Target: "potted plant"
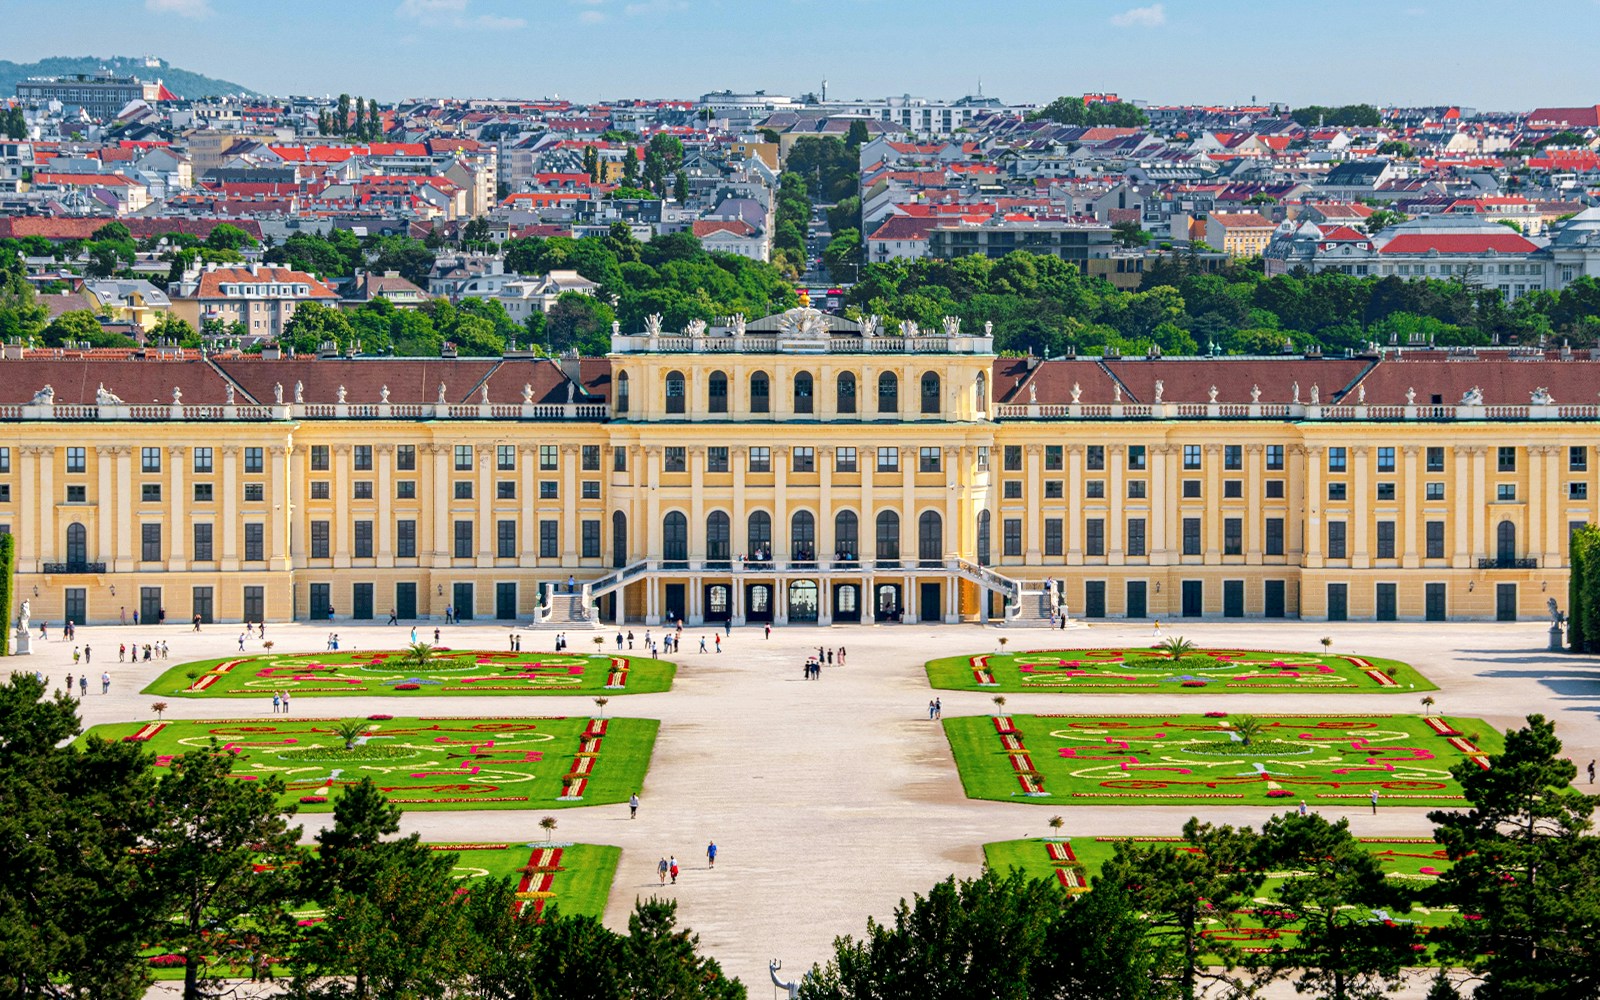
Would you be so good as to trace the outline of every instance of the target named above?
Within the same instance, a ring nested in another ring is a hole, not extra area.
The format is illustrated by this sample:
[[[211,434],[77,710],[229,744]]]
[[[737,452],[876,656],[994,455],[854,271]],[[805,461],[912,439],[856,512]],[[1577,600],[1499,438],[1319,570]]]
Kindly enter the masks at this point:
[[[344,749],[349,750],[354,748],[355,742],[364,732],[366,727],[362,720],[342,720],[333,727],[335,732],[344,740]]]
[[[1424,716],[1432,715],[1432,708],[1437,701],[1430,695],[1422,697],[1421,703],[1424,708]]]
[[[168,708],[168,704],[162,700],[154,703],[149,707],[157,716],[159,722],[163,712]]]
[[[540,820],[538,825],[546,832],[547,844],[551,841],[553,833],[557,826],[557,821],[555,817],[551,816],[545,816]]]
[[[1173,636],[1164,640],[1155,647],[1159,651],[1166,653],[1174,661],[1178,660],[1192,652],[1196,647],[1194,642],[1180,636]]]
[[[1252,741],[1263,730],[1263,724],[1260,719],[1252,715],[1241,715],[1232,720],[1232,728],[1240,736],[1242,743],[1246,746],[1251,745]]]
[[[1330,636],[1324,636],[1319,640],[1321,644],[1325,649],[1325,653],[1331,650],[1331,646],[1333,643],[1333,638]]]
[[[605,696],[596,696],[593,700],[599,711],[601,720],[605,718],[605,708],[609,701],[609,698]]]
[[[262,644],[264,650],[270,652],[274,646],[274,641],[270,640],[265,640]]]
[[[596,648],[597,654],[601,651],[605,641],[605,636],[597,634],[591,638]]]
[[[1063,816],[1057,815],[1049,819],[1048,824],[1052,831],[1052,836],[1059,837],[1062,828],[1064,824]]]
[[[1004,653],[1005,648],[1009,641],[1008,636],[1000,636],[998,639],[1001,653]]]
[[[995,704],[997,716],[1004,717],[1004,707],[1006,703],[1006,698],[1002,695],[997,695],[992,698],[992,702]]]

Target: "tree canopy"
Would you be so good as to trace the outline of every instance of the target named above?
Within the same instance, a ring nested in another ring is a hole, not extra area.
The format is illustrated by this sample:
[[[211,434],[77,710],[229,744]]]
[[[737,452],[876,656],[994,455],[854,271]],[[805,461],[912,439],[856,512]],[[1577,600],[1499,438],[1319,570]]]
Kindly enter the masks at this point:
[[[1134,104],[1118,101],[1100,101],[1086,102],[1082,97],[1062,96],[1026,116],[1028,121],[1047,120],[1068,125],[1126,127],[1141,127],[1149,123],[1148,115]]]

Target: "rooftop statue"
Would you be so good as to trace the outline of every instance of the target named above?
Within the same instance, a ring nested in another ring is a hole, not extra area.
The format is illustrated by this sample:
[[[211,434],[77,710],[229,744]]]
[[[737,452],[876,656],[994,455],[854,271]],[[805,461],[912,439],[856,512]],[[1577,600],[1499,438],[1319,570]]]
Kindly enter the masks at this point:
[[[282,405],[284,401],[284,389],[281,382],[277,382],[274,387],[274,403],[278,405]]]
[[[390,391],[388,386],[385,383],[380,390],[380,402],[388,405],[390,397]]]
[[[1547,387],[1540,386],[1534,389],[1530,396],[1530,403],[1533,405],[1551,405],[1555,402]]]
[[[97,389],[96,398],[97,405],[123,405],[124,401],[115,394],[107,390],[102,381]]]
[[[1164,385],[1164,381],[1160,379],[1156,379],[1154,385],[1154,402],[1159,403],[1163,402]]]
[[[654,313],[647,316],[645,320],[645,331],[648,336],[655,337],[659,337],[662,331],[662,316],[658,313]]]
[[[225,404],[228,406],[234,406],[236,402],[235,397],[235,387],[230,383],[225,386]]]
[[[531,383],[525,383],[522,392],[522,400],[525,406],[533,401],[533,391]]]
[[[943,332],[946,337],[953,338],[960,336],[960,321],[959,317],[951,316],[946,315],[942,319]]]
[[[683,331],[686,336],[697,338],[704,336],[707,328],[706,322],[701,319],[697,318],[688,322]]]
[[[1259,402],[1262,393],[1259,384],[1254,384],[1251,389],[1250,396],[1251,402],[1254,404]]]
[[[1475,385],[1466,391],[1461,398],[1459,405],[1468,406],[1479,406],[1483,405],[1483,395],[1480,387]]]
[[[731,334],[735,337],[742,337],[745,335],[747,323],[746,318],[743,313],[735,313],[729,319],[729,326]]]
[[[172,394],[172,399],[173,405],[182,405],[182,398],[183,394],[180,386],[174,386]]]
[[[798,307],[786,311],[777,317],[777,325],[781,337],[788,339],[826,339],[830,332],[829,317],[818,309],[806,307]]]
[[[304,389],[302,381],[297,381],[294,388],[294,402],[300,404],[304,404]]]
[[[1409,387],[1405,395],[1407,404],[1408,405],[1414,405],[1416,394],[1414,388]]]
[[[919,332],[918,325],[915,320],[907,319],[902,321],[899,325],[900,335],[904,338],[913,338],[917,336]]]
[[[337,402],[340,404],[345,404],[347,400],[347,389],[342,383],[337,390]]]
[[[867,315],[862,317],[859,323],[861,338],[870,339],[881,335],[883,327],[881,317],[874,315]]]
[[[1212,404],[1217,403],[1218,395],[1218,387],[1214,384],[1210,386],[1208,393],[1208,402]]]
[[[437,404],[444,405],[447,403],[446,390],[446,384],[442,380],[439,384],[437,398]]]

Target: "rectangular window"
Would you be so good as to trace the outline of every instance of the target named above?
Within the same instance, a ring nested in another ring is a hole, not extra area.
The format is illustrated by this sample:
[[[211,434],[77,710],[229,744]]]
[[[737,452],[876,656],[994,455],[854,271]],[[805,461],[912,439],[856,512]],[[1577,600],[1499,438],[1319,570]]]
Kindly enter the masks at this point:
[[[1432,559],[1445,559],[1445,522],[1437,520],[1430,520],[1425,523],[1425,557]]]
[[[587,500],[599,500],[601,495],[600,484],[599,480],[586,480],[581,483],[581,498]]]
[[[325,559],[330,558],[330,522],[323,520],[317,520],[310,523],[310,558],[319,559]]]
[[[1517,448],[1513,446],[1498,446],[1497,451],[1497,472],[1515,472],[1517,465]]]
[[[397,499],[415,499],[416,495],[416,482],[413,480],[399,480],[396,484],[396,495]]]
[[[373,522],[369,520],[355,520],[353,524],[353,557],[371,559],[374,555],[373,532]]]
[[[1327,557],[1333,559],[1347,559],[1346,529],[1348,525],[1343,521],[1328,521],[1327,526]]]
[[[471,558],[473,554],[473,543],[474,525],[471,520],[455,520],[454,525],[454,557],[460,559]]]
[[[1377,472],[1382,473],[1392,473],[1396,471],[1396,452],[1394,447],[1384,446],[1377,449]]]
[[[1020,480],[1006,480],[1003,484],[1003,499],[1020,499],[1022,496],[1022,484]]]
[[[328,471],[330,467],[329,454],[329,448],[325,445],[312,445],[310,451],[312,471]]]
[[[161,448],[157,447],[141,447],[141,470],[145,473],[159,473],[162,467]]]
[[[976,460],[976,469],[979,471],[988,471],[989,467],[989,446],[981,445],[977,447]]]
[[[66,502],[71,503],[87,503],[87,488],[83,485],[73,485],[69,484],[66,488]]]
[[[752,446],[749,451],[748,471],[752,473],[771,473],[771,465],[770,448],[766,446]]]
[[[357,500],[369,500],[373,499],[373,483],[369,480],[362,480],[353,482],[353,498]]]
[[[1146,518],[1128,518],[1126,526],[1126,554],[1131,557],[1142,557],[1146,555]]]
[[[496,554],[499,559],[514,559],[517,554],[517,521],[508,519],[497,520],[497,545]]]
[[[1586,500],[1588,497],[1588,483],[1581,481],[1574,481],[1568,483],[1568,496],[1569,500]]]
[[[1425,499],[1428,501],[1443,501],[1445,498],[1445,484],[1442,482],[1430,482],[1425,484]]]
[[[1088,445],[1085,450],[1085,466],[1087,470],[1100,471],[1105,469],[1105,447],[1101,445]]]
[[[516,497],[516,482],[513,480],[496,481],[496,499],[501,500],[514,500]]]
[[[1100,518],[1088,518],[1085,522],[1085,540],[1084,555],[1089,556],[1105,556],[1105,520]]]
[[[1343,447],[1330,447],[1327,451],[1327,471],[1334,474],[1347,472],[1347,449]]]
[[[729,471],[729,449],[725,446],[708,446],[707,453],[706,473],[725,473]]]
[[[1050,471],[1060,471],[1064,468],[1063,453],[1063,445],[1045,445],[1045,470]]]
[[[1231,479],[1223,481],[1223,494],[1224,498],[1242,498],[1243,488],[1243,480],[1235,479]]]
[[[396,521],[396,558],[415,558],[417,554],[417,522],[412,519],[402,519]]]
[[[1197,470],[1202,468],[1202,450],[1200,445],[1191,445],[1185,444],[1183,448],[1183,468],[1187,470]]]
[[[1087,480],[1085,483],[1085,496],[1089,499],[1102,499],[1105,495],[1105,481],[1097,479],[1095,480]]]
[[[1395,559],[1395,543],[1396,533],[1394,520],[1377,521],[1376,528],[1376,557],[1382,559]]]
[[[160,561],[162,557],[161,549],[162,525],[158,523],[143,523],[141,527],[141,560],[147,562],[153,562]]]
[[[244,486],[244,500],[247,502],[264,502],[264,484],[260,483],[246,483]]]
[[[1242,445],[1224,445],[1224,469],[1232,471],[1242,470],[1243,466],[1242,453]]]
[[[1376,499],[1380,501],[1392,501],[1396,499],[1397,488],[1395,482],[1383,482],[1376,485]]]
[[[625,447],[613,447],[613,472],[625,472],[627,469],[627,451]]]
[[[459,480],[454,482],[453,487],[453,494],[455,499],[460,500],[471,499],[473,496],[473,480]]]
[[[416,449],[414,445],[399,445],[396,449],[396,469],[400,471],[414,471],[416,467]]]
[[[213,525],[209,523],[196,523],[192,525],[193,539],[193,560],[199,562],[209,562],[213,560]]]
[[[1182,554],[1197,556],[1202,554],[1201,523],[1201,518],[1182,518]]]
[[[941,469],[942,448],[937,447],[920,447],[919,452],[919,458],[918,471],[924,473],[938,473]]]
[[[1057,479],[1045,481],[1045,490],[1044,494],[1046,499],[1060,499],[1064,498],[1064,481]]]
[[[665,446],[663,454],[663,473],[681,473],[686,471],[686,448],[682,446]]]
[[[1145,480],[1130,480],[1127,484],[1127,496],[1131,499],[1142,499],[1147,497],[1147,484]]]
[[[1272,556],[1283,556],[1285,552],[1284,526],[1285,522],[1283,518],[1270,517],[1265,520],[1265,555]]]
[[[1022,555],[1022,519],[1009,518],[1003,520],[1003,555],[1009,557]]]
[[[1202,494],[1202,484],[1200,480],[1196,479],[1183,480],[1181,489],[1183,498],[1188,499],[1193,499],[1200,498]]]
[[[1497,501],[1506,502],[1515,501],[1517,496],[1517,489],[1515,484],[1498,484],[1496,490]]]
[[[195,502],[205,503],[212,502],[214,498],[214,488],[212,483],[195,483],[193,489],[193,498]]]
[[[475,468],[474,451],[472,445],[456,445],[453,450],[455,471],[470,471]]]
[[[0,503],[11,503],[11,488],[10,484],[0,484]],[[9,533],[9,526],[0,526],[6,530],[0,533]]]
[[[1129,446],[1127,452],[1128,470],[1145,470],[1147,461],[1147,446],[1139,446]]]
[[[209,447],[196,447],[193,451],[193,472],[201,474],[208,474],[213,472],[213,449]]]
[[[1444,472],[1444,447],[1427,447],[1425,455],[1426,472]]]
[[[891,447],[878,447],[877,452],[877,472],[897,472],[899,468],[899,448]]]
[[[1022,471],[1022,449],[1020,445],[1005,445],[1003,452],[1003,471]]]
[[[11,449],[8,447],[0,447],[0,473],[9,473],[11,470]]]
[[[516,467],[516,447],[512,445],[502,445],[496,445],[496,467],[498,471],[514,471]]]
[[[1328,493],[1328,499],[1331,501],[1343,501],[1347,499],[1347,484],[1343,482],[1330,482],[1327,487]]]
[[[552,444],[540,445],[539,452],[539,468],[544,471],[554,471],[558,469],[558,446]]]
[[[1225,518],[1223,528],[1223,555],[1242,555],[1243,550],[1242,531],[1242,518]]]
[[[162,492],[160,483],[151,484],[147,483],[141,485],[141,503],[160,503]]]
[[[858,471],[857,460],[857,449],[853,447],[839,447],[836,451],[835,472],[853,473]]]
[[[1061,556],[1063,552],[1063,520],[1059,518],[1046,518],[1044,524],[1044,542],[1045,556]]]
[[[553,559],[559,557],[558,528],[558,522],[554,520],[540,520],[539,525],[540,538],[539,547],[539,554],[541,558]]]
[[[553,480],[547,480],[539,482],[539,498],[542,500],[549,500],[558,499],[558,483]]]
[[[596,519],[586,519],[581,522],[581,557],[586,558],[601,558],[601,522]]]
[[[1283,480],[1267,480],[1265,484],[1265,496],[1270,499],[1282,499],[1285,495],[1285,484]]]
[[[260,522],[246,522],[244,526],[244,560],[248,562],[257,562],[264,561],[264,525]]]
[[[1588,446],[1578,446],[1569,446],[1569,471],[1578,472],[1588,471]]]
[[[1268,444],[1266,448],[1266,468],[1270,471],[1280,471],[1284,469],[1284,445]]]
[[[797,446],[792,449],[792,471],[799,473],[810,473],[815,472],[815,455],[814,448],[810,446]]]
[[[581,450],[581,471],[600,471],[600,445],[582,445]]]

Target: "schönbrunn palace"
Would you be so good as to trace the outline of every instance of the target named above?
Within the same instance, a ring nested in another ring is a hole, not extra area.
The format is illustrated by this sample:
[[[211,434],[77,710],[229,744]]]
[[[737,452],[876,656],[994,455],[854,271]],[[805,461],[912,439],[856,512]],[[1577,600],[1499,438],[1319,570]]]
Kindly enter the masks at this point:
[[[1569,530],[1593,519],[1600,496],[1600,363],[1586,352],[1386,350],[1358,357],[1000,359],[986,332],[860,324],[804,308],[754,321],[616,336],[608,358],[389,359],[7,350],[0,371],[0,528],[18,536],[17,599],[30,598],[35,621],[190,620],[433,618],[559,622],[797,622],[1037,620],[1048,616],[1045,582],[1053,581],[1074,618],[1541,619],[1551,596],[1565,604]]]

